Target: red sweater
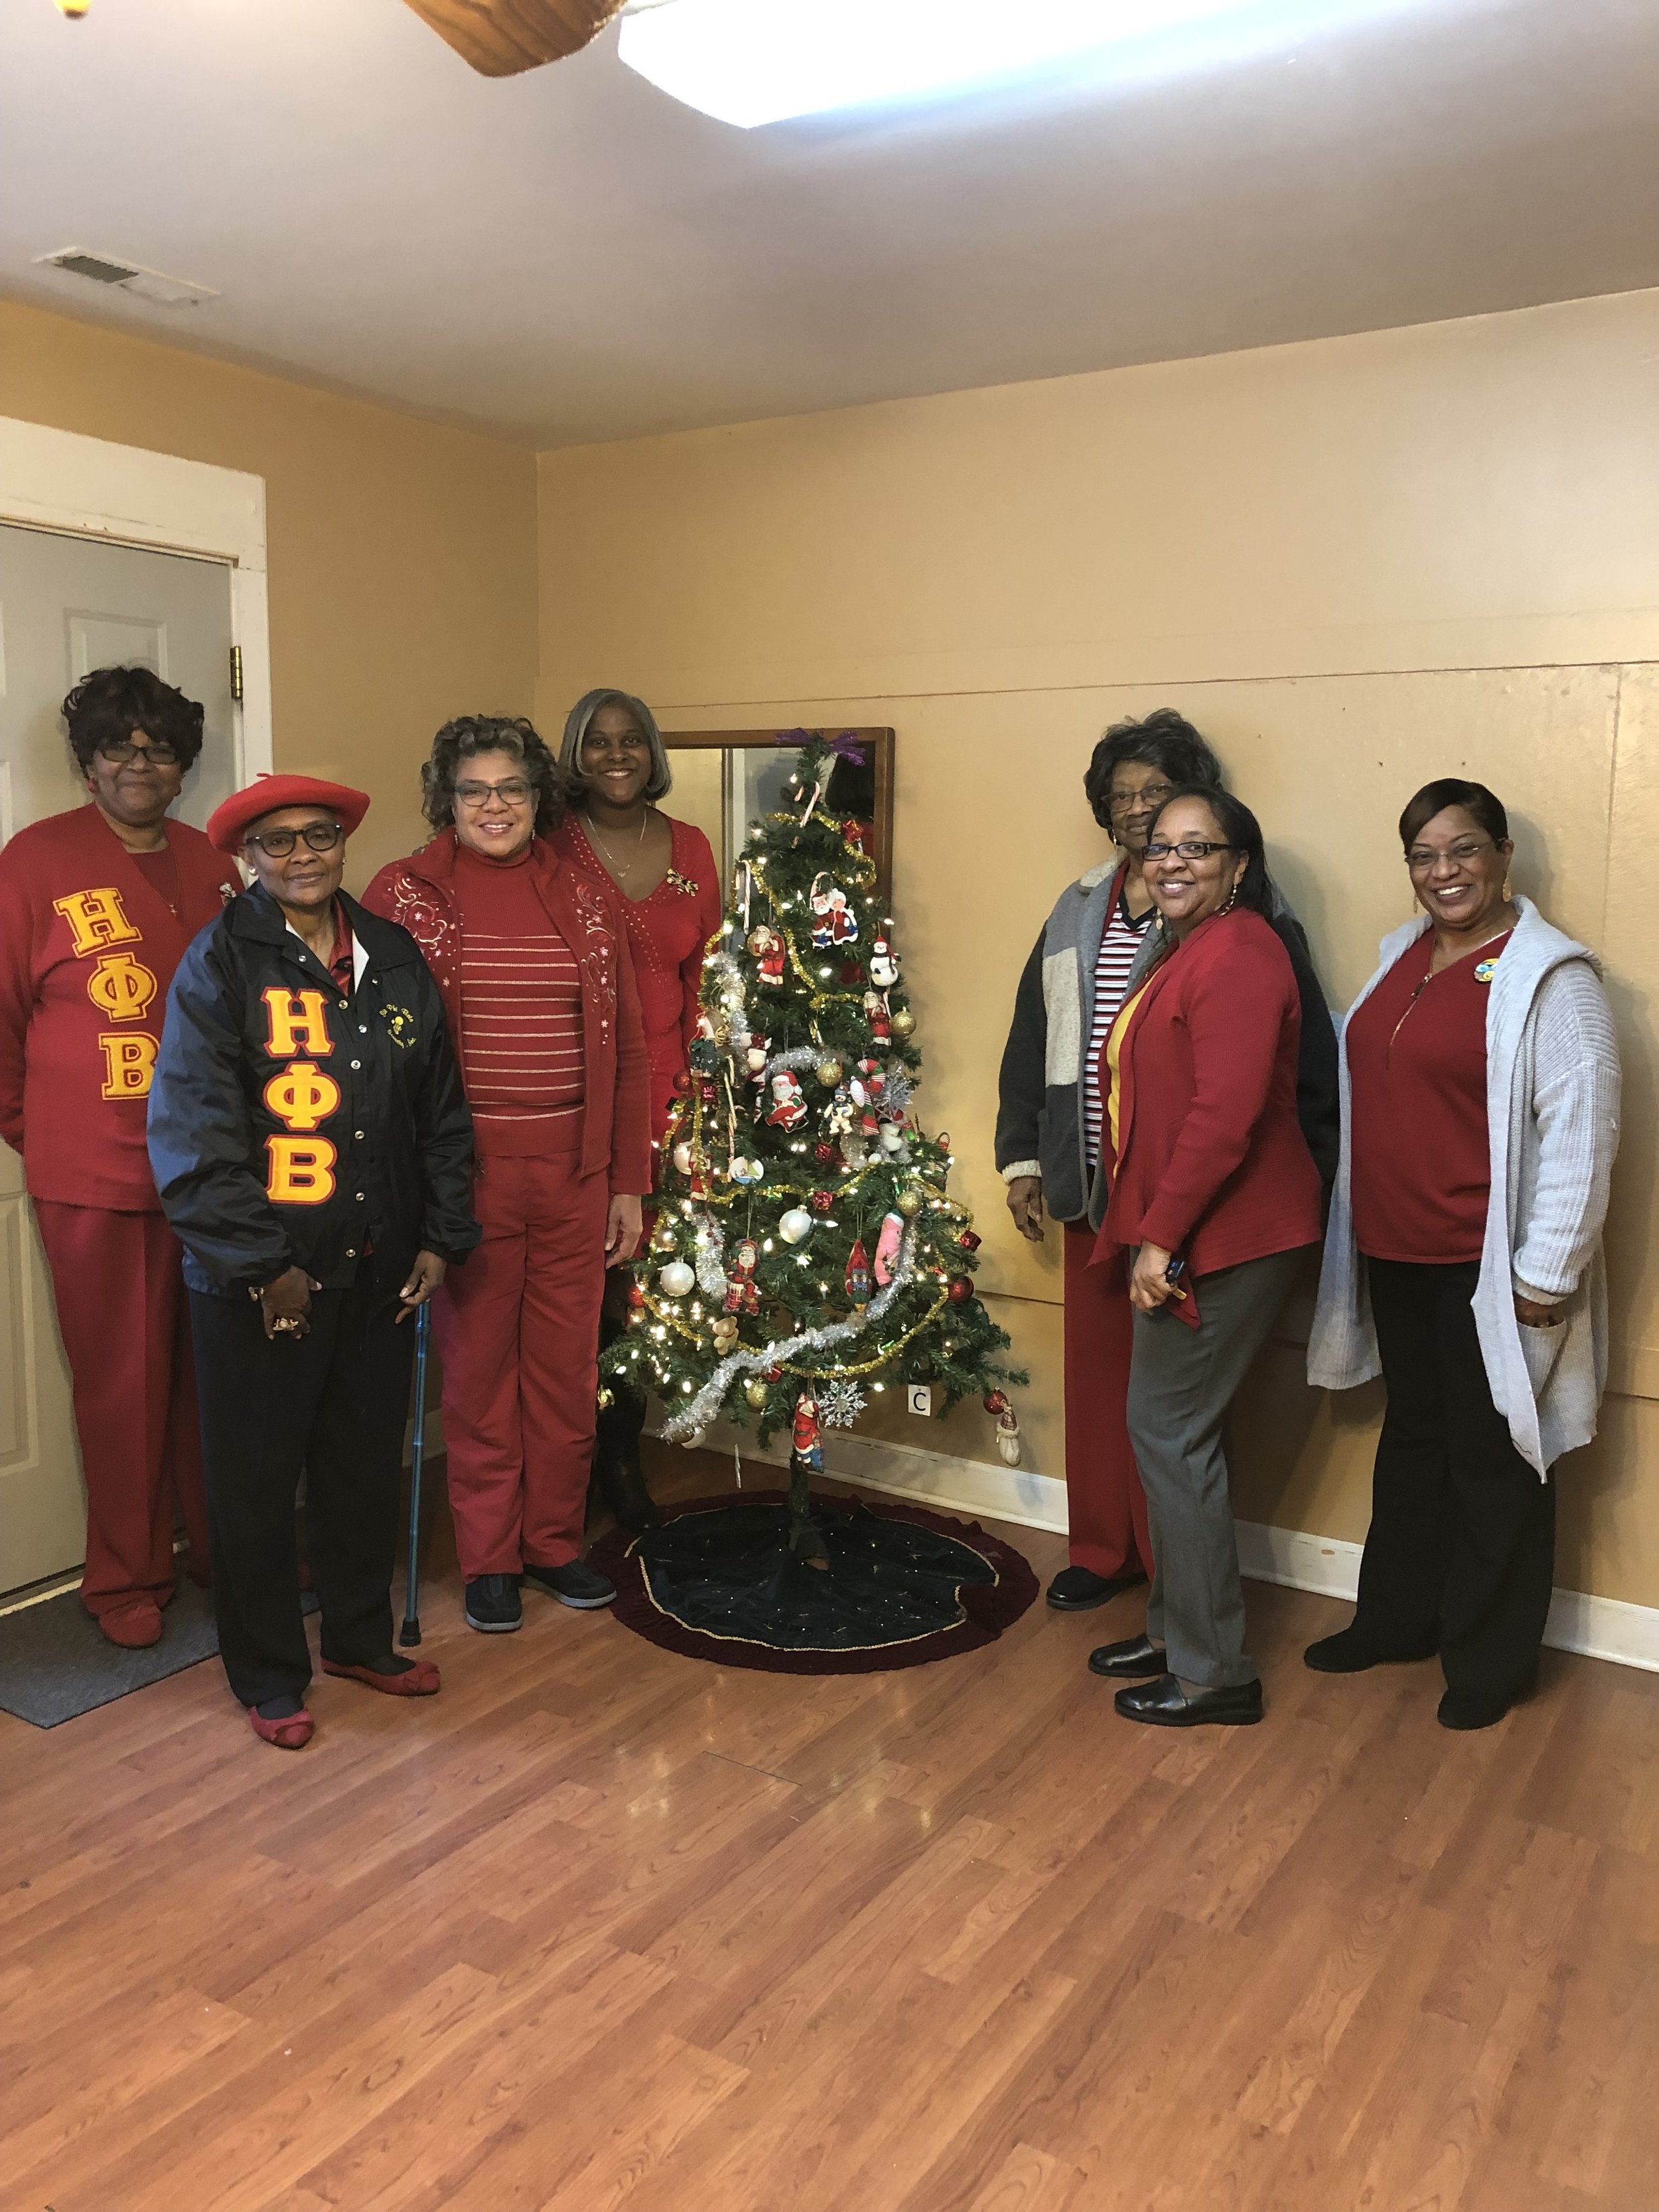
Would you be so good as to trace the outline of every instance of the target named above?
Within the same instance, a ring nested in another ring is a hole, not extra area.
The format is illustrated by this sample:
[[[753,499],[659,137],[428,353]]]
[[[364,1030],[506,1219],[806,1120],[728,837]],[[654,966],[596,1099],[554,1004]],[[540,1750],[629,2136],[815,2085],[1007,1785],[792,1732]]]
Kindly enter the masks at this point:
[[[242,887],[234,868],[195,828],[169,820],[164,829],[177,871],[177,915],[92,804],[26,826],[0,852],[0,1136],[22,1153],[28,1190],[42,1200],[123,1212],[160,1212],[145,1143],[147,1103],[170,983],[189,942]]]
[[[722,907],[720,875],[705,835],[693,824],[671,817],[672,848],[670,869],[662,883],[643,898],[631,901],[617,890],[573,811],[550,842],[576,871],[612,892],[627,926],[651,1063],[653,1136],[659,1141],[665,1127],[675,1079],[684,1069],[699,1012],[699,994],[705,946],[721,923]]]
[[[1266,920],[1247,908],[1205,921],[1155,971],[1136,1008],[1120,1059],[1119,1145],[1109,1204],[1095,1257],[1147,1241],[1185,1258],[1194,1277],[1317,1241],[1321,1234],[1321,1180],[1297,1118],[1297,1078],[1301,1007],[1295,975],[1283,944]]]
[[[580,975],[572,950],[551,922],[538,891],[530,848],[508,861],[495,860],[458,846],[453,881],[460,914],[460,1021],[468,1093],[480,1152],[537,1156],[574,1147],[580,1140],[583,1079]]]
[[[649,1119],[650,1075],[626,930],[616,898],[564,866],[545,840],[532,840],[529,866],[546,919],[574,953],[581,978],[582,1088],[580,1175],[607,1174],[612,1192],[647,1195],[653,1185]],[[461,973],[465,925],[457,885],[458,842],[453,829],[445,830],[417,854],[382,868],[363,896],[362,905],[406,928],[419,944],[443,999],[453,1042],[471,1095],[461,1006]]]

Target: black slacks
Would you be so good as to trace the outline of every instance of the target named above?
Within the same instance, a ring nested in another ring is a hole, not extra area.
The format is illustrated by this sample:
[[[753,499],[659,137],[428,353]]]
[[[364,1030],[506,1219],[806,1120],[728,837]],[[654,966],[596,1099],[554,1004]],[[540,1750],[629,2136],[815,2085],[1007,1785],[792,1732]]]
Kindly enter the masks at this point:
[[[1383,1658],[1440,1654],[1448,1686],[1460,1692],[1504,1698],[1523,1695],[1533,1684],[1553,1587],[1556,1492],[1517,1453],[1488,1387],[1471,1304],[1479,1273],[1478,1264],[1421,1265],[1374,1260],[1366,1262],[1388,1402],[1375,1465],[1372,1517],[1363,1555],[1354,1630],[1359,1642]]]
[[[301,1470],[306,1474],[307,1547],[320,1608],[323,1656],[343,1664],[363,1664],[392,1651],[391,1582],[397,1542],[402,1454],[416,1332],[414,1319],[396,1325],[400,1286],[407,1273],[366,1258],[351,1288],[313,1293],[309,1334],[294,1340],[266,1338],[258,1306],[247,1299],[191,1292],[216,1611],[222,1656],[233,1692],[244,1705],[306,1692],[312,1670],[301,1609],[294,1506]]]

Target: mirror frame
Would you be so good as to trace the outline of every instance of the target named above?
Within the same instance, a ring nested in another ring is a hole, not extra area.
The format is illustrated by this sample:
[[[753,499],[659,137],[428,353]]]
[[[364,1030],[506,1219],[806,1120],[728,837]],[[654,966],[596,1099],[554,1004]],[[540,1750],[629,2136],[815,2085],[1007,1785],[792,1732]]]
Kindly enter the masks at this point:
[[[893,815],[893,751],[895,732],[890,726],[855,726],[838,728],[827,720],[820,726],[826,736],[847,735],[871,747],[875,781],[874,852],[878,890],[883,900],[890,898]],[[764,730],[661,730],[664,744],[671,755],[676,748],[692,750],[777,750],[779,738],[791,734],[799,724]]]

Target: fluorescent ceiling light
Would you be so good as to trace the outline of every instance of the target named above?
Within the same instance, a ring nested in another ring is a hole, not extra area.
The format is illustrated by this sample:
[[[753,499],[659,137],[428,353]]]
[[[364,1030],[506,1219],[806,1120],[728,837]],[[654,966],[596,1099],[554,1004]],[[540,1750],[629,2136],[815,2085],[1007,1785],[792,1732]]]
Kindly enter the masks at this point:
[[[632,0],[623,18],[618,52],[623,61],[672,97],[718,119],[744,127],[859,104],[962,88],[1221,18],[1284,13],[1269,0]],[[1300,15],[1356,13],[1356,0],[1332,0],[1310,10],[1304,1]]]

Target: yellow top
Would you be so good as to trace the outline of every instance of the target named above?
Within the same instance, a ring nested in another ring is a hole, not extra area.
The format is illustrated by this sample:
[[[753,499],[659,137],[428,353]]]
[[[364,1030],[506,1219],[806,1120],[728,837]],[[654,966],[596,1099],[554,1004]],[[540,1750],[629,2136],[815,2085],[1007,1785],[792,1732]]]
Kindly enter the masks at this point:
[[[1118,1157],[1121,1094],[1120,1060],[1130,1024],[1147,987],[1145,983],[1122,1006],[1109,1035],[1104,1055],[1109,1078],[1106,1112],[1115,1162]]]

